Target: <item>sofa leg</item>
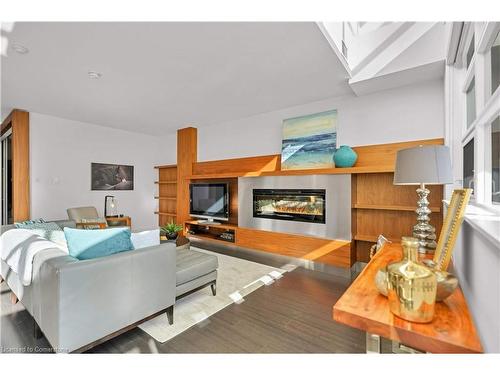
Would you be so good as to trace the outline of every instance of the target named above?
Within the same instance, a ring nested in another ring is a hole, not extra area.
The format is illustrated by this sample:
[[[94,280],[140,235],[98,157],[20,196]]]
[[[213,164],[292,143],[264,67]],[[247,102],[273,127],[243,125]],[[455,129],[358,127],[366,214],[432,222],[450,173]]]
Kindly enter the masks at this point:
[[[18,299],[16,295],[12,292],[10,294],[10,300],[13,305],[15,305],[18,301]]]
[[[35,320],[33,320],[33,330],[34,338],[37,340],[43,337],[43,334],[39,326]]]
[[[168,308],[167,307],[166,313],[169,325],[171,325],[173,324],[174,312],[174,307],[173,305]]]
[[[0,276],[0,285],[3,283],[4,279]]]
[[[216,281],[215,281],[210,285],[213,296],[216,296]]]

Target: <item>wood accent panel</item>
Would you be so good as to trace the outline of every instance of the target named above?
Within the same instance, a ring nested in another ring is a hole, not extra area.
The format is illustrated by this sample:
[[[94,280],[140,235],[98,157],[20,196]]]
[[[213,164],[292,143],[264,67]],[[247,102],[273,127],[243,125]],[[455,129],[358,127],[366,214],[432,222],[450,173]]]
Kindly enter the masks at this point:
[[[396,154],[398,150],[414,147],[421,145],[439,145],[444,144],[444,138],[437,138],[435,139],[431,139],[412,141],[393,143],[352,147],[358,155],[358,159],[355,166],[358,167],[366,167],[386,165],[391,166],[393,171],[395,166]]]
[[[242,158],[229,159],[203,162],[194,163],[192,175],[220,175],[228,174],[230,178],[235,175],[243,175],[248,172],[253,172],[276,171],[280,170],[281,160],[281,155],[269,155],[265,156],[261,156]]]
[[[312,175],[335,174],[346,174],[369,173],[373,173],[394,172],[394,166],[387,166],[383,165],[381,166],[360,167],[344,168],[312,169],[298,170],[286,170],[250,172],[230,172],[214,174],[202,174],[189,176],[190,179],[224,178],[237,177],[250,177],[273,176],[289,176]]]
[[[360,208],[369,209],[382,210],[403,211],[410,211],[415,212],[416,208],[416,206],[408,206],[390,205],[386,205],[364,204],[354,204],[353,208]],[[430,208],[432,212],[440,212],[442,208],[438,207],[428,207]]]
[[[29,113],[16,110],[13,115],[12,126],[12,143],[13,187],[13,207],[14,221],[22,221],[30,219],[30,190],[29,167]]]
[[[212,161],[200,162],[194,164],[191,179],[202,178],[225,178],[243,176],[249,177],[266,176],[273,176],[327,174],[341,174],[374,173],[394,172],[396,154],[398,150],[422,145],[443,144],[444,140],[441,137],[436,139],[431,139],[375,145],[352,147],[358,154],[358,159],[354,168],[347,168],[312,169],[300,170],[291,170],[281,171],[281,155],[272,155]]]
[[[27,112],[15,109],[9,115],[2,124],[0,130],[2,134],[12,128],[12,187],[13,215],[14,221],[22,221],[30,219],[30,190],[29,167],[29,113]]]
[[[363,236],[376,238],[378,235],[382,234],[391,241],[399,242],[402,236],[411,236],[413,227],[416,223],[416,213],[405,211],[386,211],[366,209],[358,209],[356,214],[357,224],[357,231],[353,238],[360,238]],[[431,214],[431,224],[435,226],[438,234],[440,233],[442,222],[442,217],[440,213]]]
[[[355,249],[354,253],[356,258],[356,261],[369,263],[370,259],[370,249],[376,240],[376,239],[371,238],[368,242],[364,240],[360,240],[356,238],[353,238],[353,246]]]
[[[416,205],[417,201],[416,186],[401,186],[393,184],[393,173],[378,173],[374,174],[358,174],[352,176],[352,190],[351,194],[352,204],[352,225],[353,245],[357,260],[365,262],[369,261],[369,250],[372,244],[376,242],[378,235],[382,234],[392,242],[399,242],[402,236],[411,235],[413,227],[416,223]],[[441,203],[443,196],[443,187],[438,185],[428,186],[431,191],[429,196],[430,208],[433,212],[431,216],[431,224],[435,226],[437,235],[439,235],[442,225]]]
[[[238,227],[236,233],[236,245],[242,247],[259,250],[302,259],[321,262],[341,267],[348,268],[354,263],[351,257],[350,241],[333,240],[321,238],[304,236]]]
[[[373,281],[377,271],[391,262],[397,261],[402,258],[402,249],[400,244],[386,244],[374,257],[333,307],[333,319],[338,322],[396,341],[423,351],[437,353],[482,353],[482,346],[461,288],[457,288],[454,293],[443,302],[436,303],[435,314],[433,321],[429,323],[417,323],[409,322],[393,315],[390,311],[387,298],[378,293]]]
[[[404,209],[413,207],[413,211],[416,210],[416,205],[418,197],[416,191],[419,186],[411,185],[393,185],[393,173],[379,173],[377,174],[361,174],[357,175],[357,194],[356,201],[352,201],[354,205],[368,205],[380,207],[389,206],[400,207]],[[428,185],[427,188],[431,191],[428,197],[431,207],[441,207],[442,195],[442,186],[438,185]]]
[[[189,219],[189,184],[190,182],[188,176],[192,175],[193,164],[197,162],[197,129],[192,127],[177,130],[177,194],[176,215],[177,223],[182,223]]]

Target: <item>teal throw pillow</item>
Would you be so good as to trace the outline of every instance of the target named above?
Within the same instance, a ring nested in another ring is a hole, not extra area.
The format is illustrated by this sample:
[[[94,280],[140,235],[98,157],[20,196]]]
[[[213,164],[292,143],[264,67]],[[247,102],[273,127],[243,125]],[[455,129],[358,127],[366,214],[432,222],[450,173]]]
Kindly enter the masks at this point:
[[[65,227],[64,232],[67,242],[70,256],[82,260],[97,258],[106,256],[125,251],[133,250],[133,246],[131,240],[131,233],[129,228],[117,228],[93,230],[76,229]]]

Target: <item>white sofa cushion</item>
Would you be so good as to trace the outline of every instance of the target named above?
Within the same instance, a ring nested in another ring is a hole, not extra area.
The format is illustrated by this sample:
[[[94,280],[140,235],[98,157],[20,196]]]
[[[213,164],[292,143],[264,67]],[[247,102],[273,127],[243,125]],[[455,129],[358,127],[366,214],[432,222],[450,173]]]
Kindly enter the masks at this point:
[[[153,246],[160,245],[160,232],[159,228],[154,230],[151,230],[133,233],[131,235],[131,239],[134,249],[138,249]]]

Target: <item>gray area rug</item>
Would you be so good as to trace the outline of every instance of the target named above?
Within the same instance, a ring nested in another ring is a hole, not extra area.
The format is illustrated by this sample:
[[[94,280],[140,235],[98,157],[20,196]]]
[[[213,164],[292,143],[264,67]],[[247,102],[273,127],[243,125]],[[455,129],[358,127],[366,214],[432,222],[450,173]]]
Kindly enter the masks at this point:
[[[213,296],[209,287],[200,290],[176,302],[174,309],[174,325],[169,325],[165,313],[138,326],[157,341],[163,343],[167,341],[191,327],[200,324],[209,324],[209,317],[224,308],[234,303],[244,303],[244,297],[261,287],[273,283],[275,279],[282,277],[286,270],[272,267],[266,265],[192,247],[194,250],[217,256],[219,263],[217,285],[217,296]]]

